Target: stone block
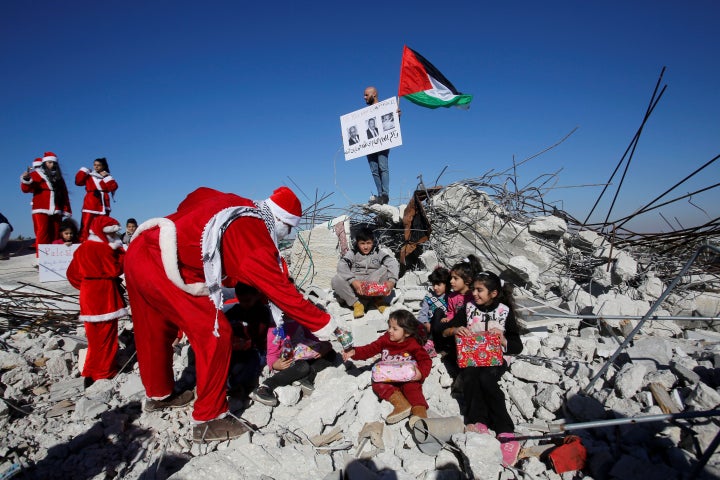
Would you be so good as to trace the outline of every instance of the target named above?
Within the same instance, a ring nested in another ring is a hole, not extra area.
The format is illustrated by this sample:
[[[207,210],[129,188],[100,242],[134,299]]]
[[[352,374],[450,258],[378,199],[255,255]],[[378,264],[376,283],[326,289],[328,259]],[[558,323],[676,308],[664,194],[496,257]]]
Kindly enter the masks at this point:
[[[615,390],[620,398],[631,398],[642,388],[644,378],[648,370],[644,364],[636,364],[626,363],[615,376]]]
[[[550,216],[536,217],[532,219],[528,226],[530,232],[544,237],[557,238],[561,237],[568,231],[567,223],[562,219],[552,215]]]
[[[64,356],[56,356],[49,358],[45,364],[48,375],[53,378],[63,378],[69,375],[70,371],[67,360]]]
[[[511,364],[510,369],[512,375],[520,379],[533,382],[551,383],[555,384],[559,383],[560,379],[558,374],[550,369],[542,366],[532,364],[523,360],[516,360]]]
[[[525,282],[531,286],[539,285],[539,277],[540,271],[537,265],[530,261],[526,256],[520,255],[511,257],[507,265],[508,269],[511,271]]]
[[[491,435],[471,432],[466,434],[454,434],[452,437],[453,442],[467,459],[469,468],[472,473],[472,478],[496,478],[502,470],[502,454],[500,449],[501,445],[499,441]]]

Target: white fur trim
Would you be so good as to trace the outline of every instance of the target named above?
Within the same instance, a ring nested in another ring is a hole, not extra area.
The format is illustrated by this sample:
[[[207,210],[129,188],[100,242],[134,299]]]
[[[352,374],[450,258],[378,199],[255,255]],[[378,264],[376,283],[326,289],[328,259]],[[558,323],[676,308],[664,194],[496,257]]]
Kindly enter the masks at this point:
[[[54,162],[59,163],[57,157],[53,155],[54,156],[44,156],[42,159],[43,162],[51,161]]]
[[[108,182],[114,180],[112,176],[110,175],[108,175],[103,178],[104,183],[105,182]]]
[[[84,322],[88,322],[92,323],[112,320],[124,317],[128,315],[127,309],[124,307],[116,311],[109,313],[97,315],[79,315],[79,320]]]
[[[32,176],[29,180],[25,180],[24,177],[25,174],[24,174],[20,176],[21,183],[28,185],[32,184]]]
[[[109,225],[111,226],[104,227],[103,230],[104,233],[114,233],[119,231],[120,230],[120,226],[118,225]]]
[[[116,238],[108,242],[108,245],[114,250],[116,250],[120,248],[124,248],[124,245],[121,239],[117,236],[116,237]]]
[[[86,173],[90,173],[90,169],[86,167],[82,167],[78,170],[82,171]]]
[[[227,411],[214,418],[209,420],[202,421],[196,420],[195,419],[191,417],[191,424],[194,425],[201,425],[208,422],[226,417],[226,416],[231,412]]]
[[[327,341],[334,338],[334,332],[337,327],[337,323],[331,315],[330,319],[326,325],[318,330],[311,332],[320,340]]]
[[[301,218],[290,213],[283,209],[274,202],[269,198],[265,200],[265,201],[270,208],[273,214],[283,222],[292,226],[297,227]]]
[[[139,237],[144,231],[157,226],[160,228],[159,237],[159,244],[161,252],[161,258],[165,273],[169,280],[176,286],[183,291],[194,296],[205,296],[209,294],[208,287],[203,283],[199,283],[185,284],[179,270],[177,251],[177,232],[174,222],[163,217],[148,220],[139,225],[131,240],[131,246],[133,240]]]

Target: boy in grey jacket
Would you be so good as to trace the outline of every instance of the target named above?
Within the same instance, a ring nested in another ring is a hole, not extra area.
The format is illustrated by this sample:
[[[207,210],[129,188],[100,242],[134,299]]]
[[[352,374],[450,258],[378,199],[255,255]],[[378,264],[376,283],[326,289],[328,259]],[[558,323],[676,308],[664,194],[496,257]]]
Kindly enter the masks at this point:
[[[353,248],[344,255],[338,262],[337,273],[332,279],[331,284],[336,296],[348,306],[353,308],[354,318],[361,318],[365,313],[365,306],[361,298],[366,299],[363,295],[363,282],[377,282],[385,285],[385,296],[389,295],[398,280],[399,272],[399,263],[389,251],[375,243],[373,231],[369,227],[364,227],[357,232]],[[375,304],[380,312],[384,312],[387,305],[384,296],[375,297]]]

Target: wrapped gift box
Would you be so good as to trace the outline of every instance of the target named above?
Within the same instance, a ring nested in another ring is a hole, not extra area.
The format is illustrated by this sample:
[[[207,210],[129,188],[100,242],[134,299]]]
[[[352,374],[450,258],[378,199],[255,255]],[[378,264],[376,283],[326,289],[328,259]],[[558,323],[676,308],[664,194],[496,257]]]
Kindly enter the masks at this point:
[[[377,382],[407,382],[412,380],[416,374],[416,362],[412,360],[407,361],[380,361],[374,364],[372,368],[372,381]]]
[[[470,336],[456,336],[457,361],[459,367],[501,366],[503,362],[503,353],[499,334],[483,333]]]
[[[360,295],[365,296],[386,296],[389,292],[386,291],[385,283],[381,283],[369,281],[361,281],[361,291]]]
[[[319,358],[329,352],[332,348],[330,342],[324,341],[318,341],[306,340],[302,343],[298,343],[294,348],[294,358],[297,360],[307,360]]]

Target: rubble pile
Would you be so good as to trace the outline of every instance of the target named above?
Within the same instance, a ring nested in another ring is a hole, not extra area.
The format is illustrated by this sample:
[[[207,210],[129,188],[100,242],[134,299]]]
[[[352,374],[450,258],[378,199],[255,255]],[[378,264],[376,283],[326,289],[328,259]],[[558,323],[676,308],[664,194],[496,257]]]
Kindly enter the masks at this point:
[[[280,406],[273,408],[242,398],[231,398],[231,411],[252,426],[252,432],[230,442],[192,443],[189,410],[145,413],[141,408],[144,392],[134,359],[131,321],[121,321],[121,373],[113,380],[97,382],[85,390],[77,369],[83,358],[82,327],[68,333],[28,329],[7,331],[0,352],[0,385],[3,390],[0,419],[5,435],[0,441],[0,475],[22,469],[17,478],[206,478],[449,479],[482,478],[585,479],[681,478],[696,467],[720,431],[716,415],[720,400],[720,335],[714,331],[720,306],[714,274],[708,273],[702,288],[691,288],[699,279],[694,273],[669,295],[634,335],[632,341],[599,378],[595,378],[652,305],[662,297],[670,282],[634,257],[633,250],[615,248],[598,231],[578,230],[556,215],[522,214],[468,184],[453,184],[424,201],[432,226],[431,239],[420,247],[415,265],[407,267],[395,290],[391,306],[382,314],[372,308],[361,319],[353,319],[352,311],[338,304],[328,286],[342,250],[350,245],[351,222],[372,220],[385,229],[385,239],[401,232],[404,206],[378,205],[362,208],[363,214],[338,217],[299,233],[292,249],[285,252],[293,276],[306,295],[351,329],[357,346],[371,342],[386,328],[388,313],[403,307],[417,313],[427,287],[427,276],[437,264],[451,265],[472,252],[482,259],[484,267],[516,285],[516,298],[522,307],[524,352],[515,358],[501,382],[523,449],[515,467],[501,465],[500,444],[493,434],[458,431],[434,451],[422,450],[406,422],[385,426],[383,419],[393,407],[378,400],[370,388],[370,362],[340,362],[318,374],[313,394],[305,396],[298,385],[277,388]],[[431,418],[445,418],[448,426],[462,413],[462,396],[453,395],[453,379],[440,357],[434,357],[432,373],[423,384]],[[569,432],[578,436],[589,454],[583,470],[557,474],[546,456]],[[192,353],[186,342],[176,348],[175,374],[182,385],[193,385]],[[720,453],[713,453],[695,479],[720,477]],[[613,425],[601,423],[653,415],[676,415],[671,420]],[[568,315],[556,318],[543,316],[530,306],[538,303]],[[673,319],[687,316],[711,318],[698,323]],[[591,420],[601,424],[577,430],[572,426]],[[707,412],[705,416],[686,418],[684,414]]]

